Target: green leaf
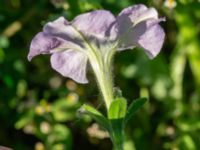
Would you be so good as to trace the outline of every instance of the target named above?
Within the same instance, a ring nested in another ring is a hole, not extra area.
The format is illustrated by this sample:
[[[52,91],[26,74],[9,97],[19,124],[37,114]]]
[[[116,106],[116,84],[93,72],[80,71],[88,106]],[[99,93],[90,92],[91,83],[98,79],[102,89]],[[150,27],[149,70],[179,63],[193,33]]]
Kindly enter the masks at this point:
[[[114,145],[115,148],[118,149],[122,149],[123,145],[124,135],[123,129],[124,125],[124,118],[126,114],[127,102],[125,101],[127,100],[122,97],[117,97],[111,104],[109,109],[108,112],[108,117],[110,122],[111,128],[110,136]]]
[[[108,113],[108,118],[111,120],[116,119],[120,119],[124,118],[124,117],[126,114],[126,110],[127,104],[126,99],[122,98],[123,97],[119,97],[117,98],[111,103]]]
[[[146,98],[139,98],[135,100],[130,104],[130,106],[128,108],[125,118],[125,123],[127,123],[129,121],[139,108],[141,108],[147,100]]]
[[[83,113],[88,115],[92,118],[98,123],[105,129],[109,131],[110,129],[110,127],[108,119],[103,116],[105,115],[103,115],[97,110],[93,107],[89,105],[85,104],[80,108],[82,109],[79,109],[79,113]]]

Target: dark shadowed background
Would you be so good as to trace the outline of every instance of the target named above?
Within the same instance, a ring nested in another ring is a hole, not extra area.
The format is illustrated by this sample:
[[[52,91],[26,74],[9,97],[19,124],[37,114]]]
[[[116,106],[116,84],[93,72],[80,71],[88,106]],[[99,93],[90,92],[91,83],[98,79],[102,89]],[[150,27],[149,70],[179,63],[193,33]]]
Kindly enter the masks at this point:
[[[30,43],[35,34],[42,30],[42,26],[47,22],[62,16],[71,21],[78,14],[97,9],[105,9],[109,10],[116,15],[124,8],[131,5],[141,3],[145,4],[149,7],[155,7],[159,12],[160,16],[166,16],[166,22],[160,23],[166,33],[166,39],[161,52],[154,60],[149,60],[143,51],[139,49],[130,50],[122,52],[116,54],[114,62],[114,77],[116,87],[120,87],[129,104],[134,99],[140,96],[148,97],[149,101],[145,105],[132,119],[126,129],[126,138],[125,145],[127,150],[198,150],[200,147],[200,37],[200,0],[103,0],[0,0],[0,145],[10,147],[17,150],[112,150],[112,145],[105,132],[100,129],[91,118],[78,116],[76,111],[83,103],[87,103],[91,104],[100,110],[104,111],[103,103],[99,94],[91,69],[88,69],[88,77],[91,83],[84,85],[77,84],[68,78],[64,78],[52,69],[50,66],[49,56],[42,56],[34,58],[32,62],[28,62],[27,57]]]

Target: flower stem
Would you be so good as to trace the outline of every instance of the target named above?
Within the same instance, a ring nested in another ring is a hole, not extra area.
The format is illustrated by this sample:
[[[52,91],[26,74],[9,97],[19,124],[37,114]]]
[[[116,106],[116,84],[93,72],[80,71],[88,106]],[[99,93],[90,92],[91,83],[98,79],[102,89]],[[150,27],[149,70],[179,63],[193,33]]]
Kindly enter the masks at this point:
[[[111,70],[110,66],[111,66],[110,62],[111,61],[113,54],[113,50],[110,51],[111,53],[108,58],[110,58],[110,61],[109,60],[105,60],[104,60],[103,56],[100,52],[99,50],[95,49],[84,35],[83,33],[78,30],[75,26],[72,26],[75,31],[77,32],[80,37],[85,43],[85,45],[84,46],[89,50],[84,52],[88,55],[90,62],[91,65],[95,74],[99,87],[100,90],[104,99],[106,106],[107,110],[108,110],[110,105],[113,100],[113,93],[112,89],[113,89],[112,81]],[[108,63],[106,62],[108,61]]]
[[[124,144],[123,139],[124,141],[123,129],[120,131],[112,131],[110,134],[112,142],[114,146],[114,150],[123,150],[124,149],[123,146],[123,142]]]
[[[95,60],[94,61],[94,57],[91,57],[90,62],[95,74],[99,87],[100,92],[101,92],[104,99],[106,106],[108,112],[110,107],[110,106],[113,100],[114,100],[113,91],[113,84],[111,70],[111,64],[109,64],[103,63],[103,59],[99,59],[99,61]],[[111,124],[109,133],[115,150],[123,150],[123,145],[124,135],[122,121],[119,119],[115,120],[109,120]]]
[[[113,100],[113,90],[112,92],[113,87],[113,83],[111,74],[111,70],[110,65],[106,65],[103,61],[103,59],[99,59],[99,61],[93,60],[90,59],[90,62],[96,77],[99,87],[100,92],[101,92],[106,105],[107,110],[109,109],[110,105]],[[94,57],[93,58],[94,60]]]

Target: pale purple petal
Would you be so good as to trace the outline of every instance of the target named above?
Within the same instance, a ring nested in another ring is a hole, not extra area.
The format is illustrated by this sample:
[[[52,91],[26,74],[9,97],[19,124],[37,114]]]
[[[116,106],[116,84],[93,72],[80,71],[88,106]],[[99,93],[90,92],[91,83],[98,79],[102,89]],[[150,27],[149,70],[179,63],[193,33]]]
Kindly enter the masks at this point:
[[[0,145],[0,150],[14,150],[12,149],[7,147],[1,146]]]
[[[122,10],[117,17],[117,21],[120,22],[121,25],[126,26],[127,21],[129,21],[129,19],[132,23],[132,25],[135,25],[140,22],[148,19],[158,19],[158,15],[157,11],[153,8],[148,8],[144,5],[140,4],[141,5],[136,5],[128,7]]]
[[[154,57],[159,53],[161,48],[163,44],[165,35],[163,29],[159,26],[159,22],[165,20],[163,19],[158,19],[158,15],[156,10],[153,8],[149,8],[149,10],[146,6],[142,5],[134,5],[136,6],[126,8],[120,13],[116,19],[116,23],[113,28],[118,32],[118,36],[119,44],[118,50],[123,50],[136,47],[140,47],[143,48],[150,58]]]
[[[128,32],[122,37],[124,38],[122,42],[119,44],[121,44],[118,49],[119,50],[126,50],[127,48],[131,48],[138,47],[143,48],[147,54],[150,58],[154,58],[160,51],[162,47],[164,40],[165,34],[162,28],[158,23],[161,20],[156,20],[150,19],[140,23],[135,26]],[[162,18],[161,21],[163,20]]]
[[[55,53],[53,53],[51,57],[51,64],[53,69],[54,69],[61,74],[66,77],[68,77],[76,81],[76,82],[83,83],[88,83],[88,81],[86,77],[86,72],[87,60],[87,56],[83,55],[85,54],[77,51],[72,50],[68,50],[66,51]]]
[[[152,20],[149,20],[142,23],[135,27],[135,30],[143,30],[141,29],[144,25],[146,27],[146,31],[141,34],[137,34],[138,38],[137,42],[137,46],[143,48],[147,54],[151,59],[155,57],[160,51],[162,47],[164,41],[165,35],[164,31],[160,25],[156,23],[152,25]]]
[[[48,54],[65,50],[69,49],[80,50],[81,50],[81,47],[77,44],[73,42],[65,40],[61,38],[44,33],[45,32],[41,32],[37,34],[33,39],[30,46],[30,50],[28,55],[28,59],[30,62],[32,58],[40,54]]]
[[[83,47],[82,46],[83,41],[77,33],[69,23],[68,21],[63,18],[65,17],[61,17],[56,20],[52,22],[47,23],[44,27],[43,30],[43,32],[38,33],[33,39],[31,43],[30,50],[28,55],[28,59],[29,61],[35,56],[41,54],[49,54],[53,52],[70,49],[78,50],[82,50]]]
[[[39,32],[33,39],[30,46],[30,50],[28,55],[28,59],[29,61],[35,56],[41,54],[49,54],[51,50],[52,50],[57,47],[61,44],[61,41],[57,39],[58,38],[42,33],[44,32]]]
[[[150,19],[158,19],[158,15],[155,9],[154,8],[150,8],[148,9],[145,5],[139,4],[141,5],[136,5],[126,8],[120,12],[116,19],[116,23],[114,27],[112,27],[116,29],[114,30],[117,30],[119,38],[123,45],[126,45],[126,34],[129,34],[137,24],[143,21]],[[132,46],[134,47],[132,43],[132,45],[127,44],[127,48],[130,48]]]
[[[47,23],[44,27],[43,30],[43,32],[51,35],[54,36],[58,37],[64,40],[69,41],[79,46],[79,47],[83,47],[83,44],[84,40],[76,30],[71,24],[71,23],[67,21],[64,17],[59,17],[58,19],[52,22]]]
[[[59,17],[59,18],[51,22],[49,22],[43,27],[43,31],[46,33],[54,34],[59,33],[63,31],[63,29],[67,28],[65,27],[69,25],[69,22],[63,17]]]
[[[95,11],[94,11],[77,16],[73,21],[72,24],[74,26],[86,36],[93,36],[101,38],[106,36],[106,34],[110,29],[112,24],[115,20],[115,18],[112,13],[108,12],[110,11],[101,10],[97,10]]]

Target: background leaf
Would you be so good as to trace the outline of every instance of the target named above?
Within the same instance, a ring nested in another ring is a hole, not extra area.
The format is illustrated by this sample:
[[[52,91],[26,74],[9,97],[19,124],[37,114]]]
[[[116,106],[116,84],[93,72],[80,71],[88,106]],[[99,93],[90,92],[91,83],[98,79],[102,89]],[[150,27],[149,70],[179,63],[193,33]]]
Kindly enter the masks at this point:
[[[125,123],[126,123],[131,119],[138,109],[139,109],[144,105],[147,100],[146,98],[139,98],[135,100],[133,100],[133,101],[128,108],[127,111],[125,118]]]

